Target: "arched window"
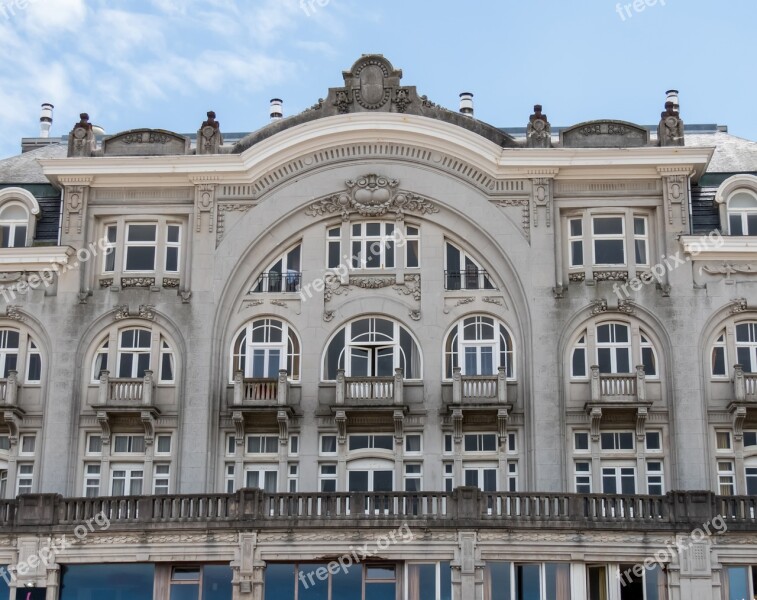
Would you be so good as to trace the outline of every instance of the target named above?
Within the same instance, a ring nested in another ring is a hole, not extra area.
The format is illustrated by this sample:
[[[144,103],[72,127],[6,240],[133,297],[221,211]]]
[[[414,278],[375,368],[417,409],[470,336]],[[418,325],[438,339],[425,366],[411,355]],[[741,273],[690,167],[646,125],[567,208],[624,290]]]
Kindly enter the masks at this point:
[[[573,345],[570,360],[571,379],[583,379],[588,377],[589,359],[592,365],[598,365],[601,374],[625,374],[632,373],[637,365],[644,365],[645,377],[653,379],[659,377],[659,368],[657,351],[651,337],[644,330],[636,329],[626,322],[600,322],[589,329],[581,332]]]
[[[9,202],[0,208],[0,247],[4,248],[19,247],[23,247],[27,246],[27,239],[29,216],[27,209],[19,203],[13,202]]]
[[[402,368],[405,379],[420,379],[422,375],[420,350],[417,343],[409,331],[396,322],[385,318],[375,317],[367,317],[358,319],[348,324],[337,332],[328,343],[324,359],[323,376],[325,380],[336,380],[337,370],[344,370],[346,375],[352,377],[381,377],[393,375],[396,368]]]
[[[245,378],[277,378],[279,370],[286,369],[290,380],[300,380],[300,370],[301,345],[298,337],[292,328],[284,321],[273,318],[262,318],[249,322],[237,335],[232,346],[231,377],[232,381],[235,372],[242,372]]]
[[[130,379],[142,379],[148,369],[157,376],[157,381],[162,384],[171,384],[175,382],[176,368],[174,361],[173,347],[165,336],[154,330],[143,327],[127,327],[113,331],[100,342],[94,353],[92,361],[91,382],[95,383],[99,380],[101,372],[105,370],[109,371],[111,377]]]
[[[261,273],[250,291],[254,293],[269,292],[279,293],[286,292],[295,292],[299,291],[301,282],[301,244],[298,244],[280,256],[262,273]]]
[[[492,375],[497,373],[499,367],[505,367],[507,379],[515,380],[515,352],[511,334],[504,324],[489,316],[477,315],[464,318],[456,323],[446,339],[445,348],[445,378],[451,379],[455,368],[460,367],[462,375]]]
[[[736,336],[736,356],[738,364],[742,365],[744,372],[749,373],[757,373],[757,322],[737,323],[735,328]]]
[[[737,236],[750,236],[757,235],[757,194],[751,190],[742,189],[737,191],[730,196],[727,203],[729,230],[730,235]]]
[[[28,384],[36,384],[41,381],[42,371],[42,364],[41,355],[38,344],[24,331],[2,327],[0,331],[0,378],[7,379],[11,371],[17,371],[19,382],[23,381]]]
[[[485,269],[473,258],[467,252],[448,241],[445,244],[445,289],[449,290],[472,289],[496,289]]]

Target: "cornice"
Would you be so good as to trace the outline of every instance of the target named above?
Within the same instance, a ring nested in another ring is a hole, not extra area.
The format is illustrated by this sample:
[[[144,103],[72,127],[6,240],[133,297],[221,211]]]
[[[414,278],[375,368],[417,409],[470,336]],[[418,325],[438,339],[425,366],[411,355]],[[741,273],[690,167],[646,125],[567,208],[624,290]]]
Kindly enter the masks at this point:
[[[661,176],[659,169],[672,169],[676,172],[692,171],[697,177],[702,174],[715,148],[691,147],[650,147],[614,149],[553,148],[547,149],[502,148],[474,133],[444,122],[420,116],[385,113],[359,113],[325,118],[293,127],[262,141],[241,154],[161,156],[153,157],[106,157],[40,160],[44,173],[55,183],[71,182],[71,178],[92,177],[94,186],[158,186],[187,185],[206,177],[215,177],[219,183],[249,183],[288,163],[296,163],[300,172],[320,167],[313,155],[328,152],[335,162],[373,158],[372,147],[398,145],[398,154],[381,156],[386,159],[405,160],[405,148],[423,149],[425,162],[432,166],[447,161],[460,161],[480,171],[481,175],[495,180],[531,176],[552,176],[560,178],[583,178],[590,174],[592,178],[657,178]],[[351,146],[351,152],[339,150]]]
[[[679,240],[683,248],[684,253],[690,255],[693,260],[701,261],[714,260],[752,260],[757,259],[757,237],[749,236],[719,236],[715,239],[706,236],[681,236]]]

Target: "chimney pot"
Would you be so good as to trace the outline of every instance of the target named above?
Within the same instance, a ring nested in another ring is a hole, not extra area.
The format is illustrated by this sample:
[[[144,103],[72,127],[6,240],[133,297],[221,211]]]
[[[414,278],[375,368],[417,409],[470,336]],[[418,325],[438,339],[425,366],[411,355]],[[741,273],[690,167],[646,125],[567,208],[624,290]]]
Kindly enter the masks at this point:
[[[459,112],[465,115],[469,116],[473,116],[474,112],[473,94],[469,92],[460,93],[460,101]]]
[[[40,120],[40,137],[48,139],[53,120],[53,112],[54,106],[49,103],[44,103],[41,105]]]
[[[270,116],[271,120],[275,120],[283,118],[283,100],[276,98],[270,100]]]

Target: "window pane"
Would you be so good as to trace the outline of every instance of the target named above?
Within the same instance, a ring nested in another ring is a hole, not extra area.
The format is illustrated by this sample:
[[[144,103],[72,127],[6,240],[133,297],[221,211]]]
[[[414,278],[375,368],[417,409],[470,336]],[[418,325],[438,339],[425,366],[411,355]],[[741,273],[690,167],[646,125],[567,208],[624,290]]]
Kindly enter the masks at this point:
[[[27,375],[27,381],[40,381],[41,377],[41,358],[39,354],[31,354],[29,358],[29,367]]]
[[[348,491],[368,491],[368,471],[350,471],[348,474]]]
[[[721,347],[714,347],[712,355],[712,375],[723,376],[721,375],[726,375],[725,356],[725,348]]]
[[[549,563],[545,565],[545,577],[546,597],[550,599],[561,600],[570,600],[570,564],[551,564]]]
[[[617,373],[631,373],[630,362],[630,349],[626,348],[617,348],[616,353]]]
[[[14,247],[24,247],[26,244],[26,236],[27,230],[26,226],[19,226],[17,225],[15,229],[14,242]]]
[[[742,220],[741,213],[729,215],[729,229],[730,235],[737,236],[745,235],[744,234],[742,226]]]
[[[135,242],[154,242],[156,239],[156,225],[130,225],[128,228],[128,241]]]
[[[373,491],[393,491],[393,479],[394,475],[393,471],[374,471],[374,482]]]
[[[169,272],[176,272],[178,269],[178,247],[167,247],[166,250],[166,261],[165,270]]]
[[[594,229],[594,234],[599,235],[621,235],[623,232],[623,217],[596,217],[593,219]]]
[[[341,568],[336,574],[332,575],[332,600],[340,599],[349,600],[360,600],[362,596],[362,570],[359,565],[355,565],[345,571]],[[292,598],[275,595],[270,598],[277,600],[289,600]]]
[[[647,246],[645,240],[635,240],[635,257],[636,263],[640,265],[644,265],[648,264],[647,257]]]
[[[419,267],[418,240],[409,240],[406,245],[406,266],[410,268]]]
[[[519,600],[536,600],[541,598],[540,589],[540,565],[535,564],[529,565],[516,565],[515,574],[516,582],[516,592]]]
[[[641,349],[642,355],[642,361],[646,375],[656,376],[657,372],[656,367],[656,363],[653,350],[652,348],[647,347]]]
[[[598,264],[625,264],[625,259],[624,248],[625,240],[595,240],[595,262]]]
[[[584,264],[583,249],[583,242],[579,241],[572,241],[571,244],[571,266],[581,266]]]
[[[577,348],[573,350],[572,365],[572,373],[573,377],[586,377],[586,369],[585,348]]]
[[[727,574],[730,592],[729,600],[739,600],[748,598],[749,594],[748,585],[748,567],[727,567]]]
[[[155,267],[155,247],[127,247],[127,253],[126,270],[135,271],[152,271]]]
[[[180,227],[177,225],[169,225],[167,229],[167,241],[170,243],[179,243],[179,235]]]
[[[154,564],[98,564],[76,565],[61,565],[61,575],[60,600],[82,600],[90,598],[116,598],[120,600],[140,600],[153,597],[154,577]]]
[[[598,364],[600,373],[612,373],[611,350],[608,348],[599,348],[597,352],[598,360]]]
[[[582,219],[570,219],[570,235],[573,237],[582,236]]]
[[[266,566],[264,573],[264,587],[266,600],[293,600],[295,596],[295,584],[296,580],[294,564],[279,564],[269,562]],[[151,594],[146,597],[152,597]]]

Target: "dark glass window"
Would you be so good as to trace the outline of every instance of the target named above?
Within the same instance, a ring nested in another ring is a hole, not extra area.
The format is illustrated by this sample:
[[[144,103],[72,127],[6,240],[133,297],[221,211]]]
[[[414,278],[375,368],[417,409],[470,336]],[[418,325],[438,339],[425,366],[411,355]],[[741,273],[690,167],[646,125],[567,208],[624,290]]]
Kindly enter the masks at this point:
[[[154,564],[111,564],[61,565],[61,574],[60,600],[91,600],[95,598],[107,598],[111,600],[144,600],[153,598],[154,576]]]

